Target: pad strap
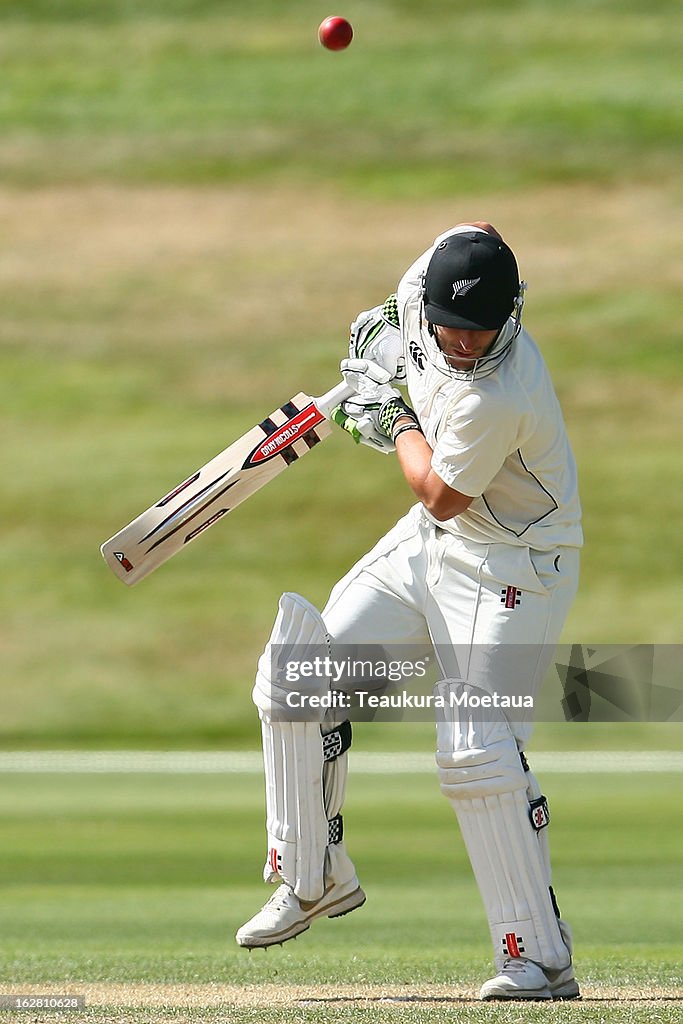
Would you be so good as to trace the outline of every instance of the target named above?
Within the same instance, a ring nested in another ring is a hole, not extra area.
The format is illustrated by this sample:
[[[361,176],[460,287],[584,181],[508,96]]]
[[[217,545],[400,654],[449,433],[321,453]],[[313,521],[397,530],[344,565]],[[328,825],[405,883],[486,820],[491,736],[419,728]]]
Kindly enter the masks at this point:
[[[322,742],[323,760],[327,763],[335,760],[350,748],[352,740],[352,729],[351,722],[347,720],[322,736]]]
[[[337,845],[343,841],[343,818],[341,814],[338,814],[328,821],[328,845]]]

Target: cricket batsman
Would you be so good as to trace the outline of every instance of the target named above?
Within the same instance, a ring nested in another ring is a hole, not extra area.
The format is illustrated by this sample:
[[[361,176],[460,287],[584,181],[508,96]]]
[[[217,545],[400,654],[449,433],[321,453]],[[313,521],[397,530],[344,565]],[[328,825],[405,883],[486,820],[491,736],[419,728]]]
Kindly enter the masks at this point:
[[[253,697],[261,718],[266,783],[267,851],[264,879],[281,884],[262,909],[236,932],[238,945],[249,948],[279,944],[306,930],[316,918],[342,916],[366,901],[345,845],[342,816],[352,725],[338,712],[294,721],[283,676],[274,677],[272,652],[282,646],[332,652],[340,645],[378,644],[433,651],[442,675],[439,693],[537,694],[577,589],[581,528],[575,464],[560,409],[544,360],[521,320],[525,289],[512,251],[491,224],[473,221],[447,230],[411,265],[385,303],[359,315],[351,327],[350,358],[341,361],[342,374],[358,395],[343,403],[336,418],[360,440],[378,450],[392,451],[418,502],[334,588],[322,613],[298,594],[283,594],[269,643],[259,663]],[[530,716],[496,710],[475,714],[459,701],[437,724],[437,767],[441,790],[455,811],[483,902],[493,944],[495,971],[479,992],[482,1000],[575,998],[580,994],[573,970],[570,929],[560,913],[551,883],[547,803],[523,753],[533,725]],[[329,687],[324,679],[308,681],[320,698]],[[409,406],[395,385],[407,386]]]

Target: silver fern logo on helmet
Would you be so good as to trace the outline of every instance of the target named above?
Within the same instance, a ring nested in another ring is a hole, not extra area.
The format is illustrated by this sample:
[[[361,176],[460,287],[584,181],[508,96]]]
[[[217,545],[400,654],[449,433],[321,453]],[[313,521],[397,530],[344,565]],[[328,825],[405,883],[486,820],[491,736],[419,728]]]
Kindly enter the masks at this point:
[[[423,343],[427,361],[441,373],[454,379],[470,381],[488,376],[500,365],[509,354],[515,341],[522,330],[522,315],[527,287],[526,281],[521,281],[514,303],[512,312],[499,331],[486,355],[472,361],[471,368],[456,368],[449,364],[436,338],[434,326],[426,322],[424,311],[424,288],[421,303],[420,326],[420,336]]]
[[[462,279],[453,282],[453,299],[464,296],[481,280],[481,276],[474,279]]]

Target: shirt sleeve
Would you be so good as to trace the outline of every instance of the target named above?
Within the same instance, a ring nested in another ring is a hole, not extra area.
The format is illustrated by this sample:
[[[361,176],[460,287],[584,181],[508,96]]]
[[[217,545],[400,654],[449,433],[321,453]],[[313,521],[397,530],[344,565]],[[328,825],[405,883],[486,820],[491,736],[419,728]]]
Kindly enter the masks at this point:
[[[434,448],[431,464],[434,471],[447,485],[469,497],[478,497],[484,492],[501,468],[508,455],[516,449],[519,424],[519,413],[505,401],[476,393],[464,396],[453,405],[447,414],[445,425]]]
[[[416,259],[412,265],[408,268],[399,282],[396,291],[399,308],[405,307],[406,303],[420,290],[423,276],[429,263],[434,247],[432,246]]]

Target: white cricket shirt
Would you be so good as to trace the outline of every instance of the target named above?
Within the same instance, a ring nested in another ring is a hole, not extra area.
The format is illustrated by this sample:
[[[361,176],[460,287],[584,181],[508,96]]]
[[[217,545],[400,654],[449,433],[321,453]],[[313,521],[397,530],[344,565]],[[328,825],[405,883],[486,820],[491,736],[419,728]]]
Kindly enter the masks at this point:
[[[432,467],[443,481],[461,493],[474,498],[465,512],[437,525],[473,543],[504,543],[548,551],[560,546],[579,547],[582,543],[576,467],[560,408],[545,362],[531,337],[522,329],[502,361],[488,374],[474,379],[455,377],[439,368],[443,364],[438,348],[422,324],[421,279],[434,249],[430,247],[404,275],[397,290],[408,390],[428,443],[433,449]],[[512,318],[505,326],[492,351],[502,348],[515,329]],[[452,231],[437,238],[435,245]]]

